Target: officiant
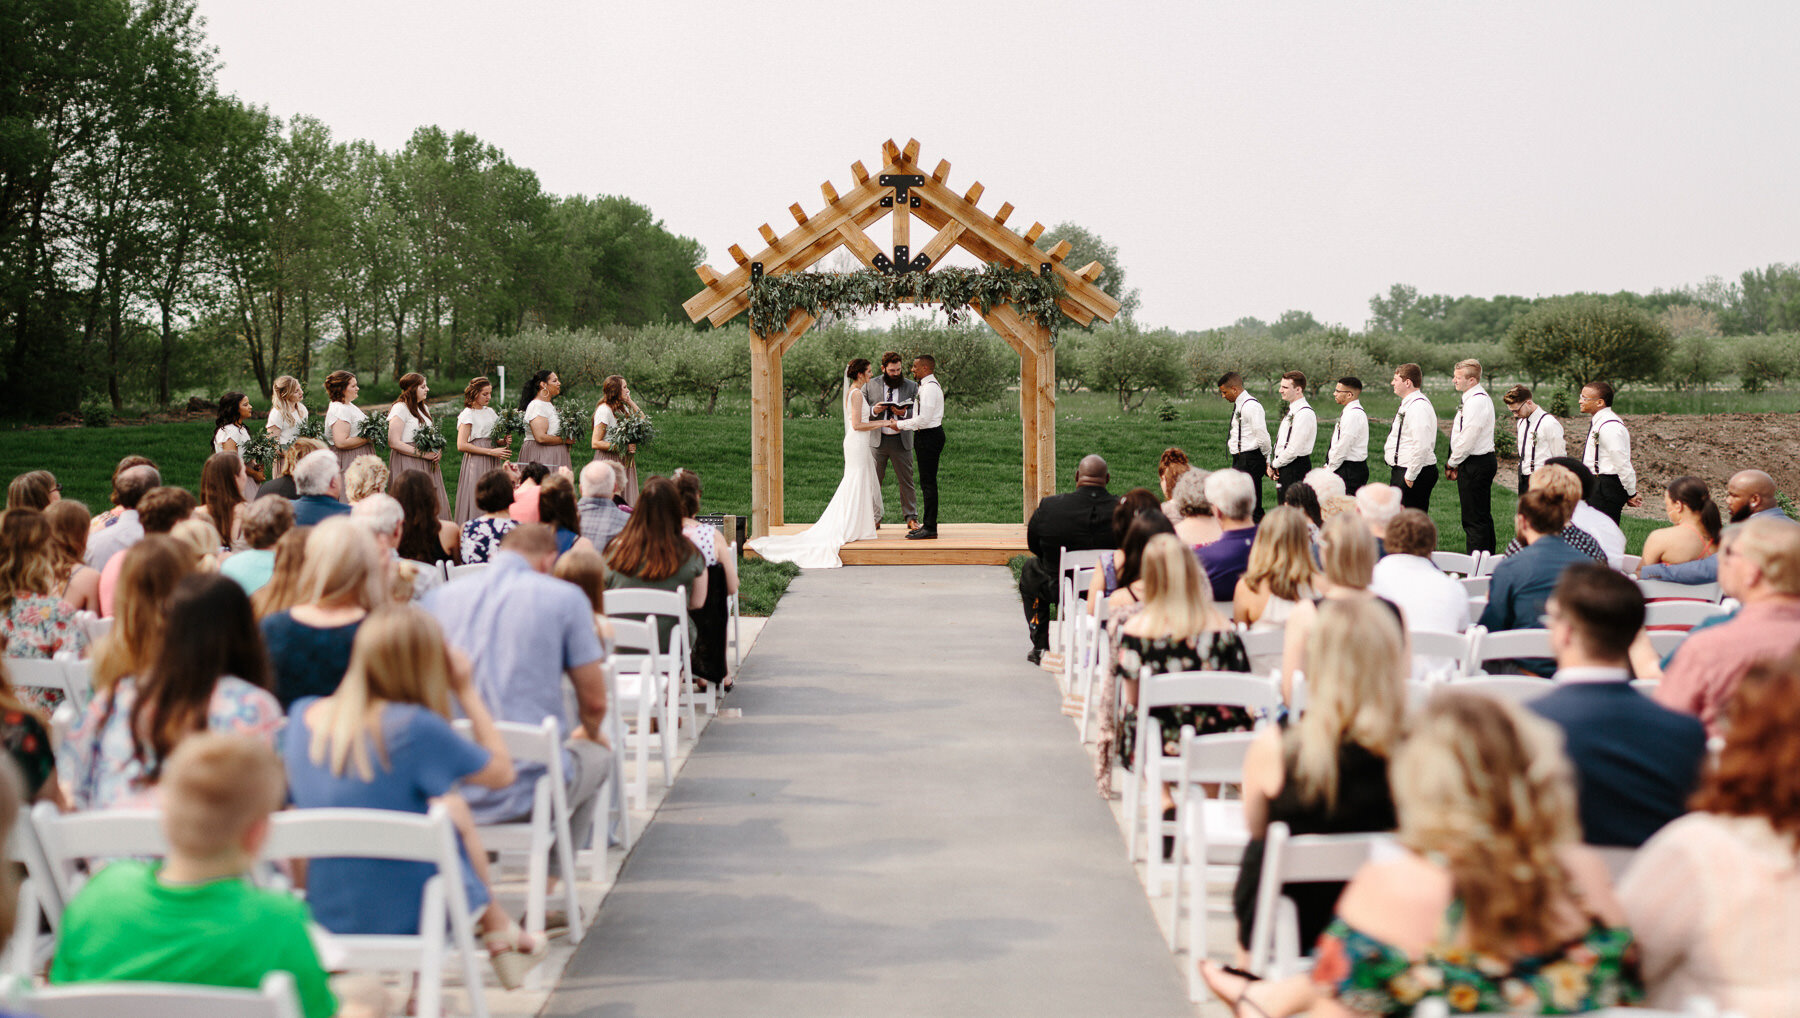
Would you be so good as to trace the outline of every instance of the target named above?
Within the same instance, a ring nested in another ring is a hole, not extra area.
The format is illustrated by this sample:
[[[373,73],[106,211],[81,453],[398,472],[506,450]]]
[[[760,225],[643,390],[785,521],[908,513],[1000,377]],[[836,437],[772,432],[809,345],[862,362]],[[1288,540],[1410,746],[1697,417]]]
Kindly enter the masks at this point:
[[[885,483],[888,463],[893,464],[905,521],[909,531],[919,527],[913,458],[914,432],[900,430],[895,424],[869,432],[877,473],[877,498],[874,508],[875,521],[878,528],[885,510],[879,486]],[[905,376],[902,357],[898,352],[888,351],[881,356],[882,373],[865,384],[864,391],[871,421],[880,419],[898,422],[915,412],[919,385]]]

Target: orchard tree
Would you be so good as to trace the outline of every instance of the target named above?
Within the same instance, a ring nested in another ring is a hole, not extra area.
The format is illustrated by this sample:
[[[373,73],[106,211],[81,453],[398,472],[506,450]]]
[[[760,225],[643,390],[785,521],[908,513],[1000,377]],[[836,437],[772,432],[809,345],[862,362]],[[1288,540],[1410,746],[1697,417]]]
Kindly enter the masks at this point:
[[[1039,239],[1038,247],[1048,253],[1059,241],[1068,240],[1073,247],[1062,262],[1075,270],[1093,261],[1099,261],[1105,269],[1096,283],[1107,294],[1121,304],[1120,317],[1133,318],[1141,302],[1139,289],[1125,289],[1126,271],[1120,261],[1117,247],[1107,243],[1103,238],[1073,222],[1066,221],[1058,224]]]
[[[1577,387],[1596,378],[1618,383],[1658,378],[1674,347],[1667,327],[1649,312],[1612,299],[1593,297],[1571,297],[1547,301],[1518,319],[1510,329],[1507,341],[1521,369],[1535,378],[1562,379]]]

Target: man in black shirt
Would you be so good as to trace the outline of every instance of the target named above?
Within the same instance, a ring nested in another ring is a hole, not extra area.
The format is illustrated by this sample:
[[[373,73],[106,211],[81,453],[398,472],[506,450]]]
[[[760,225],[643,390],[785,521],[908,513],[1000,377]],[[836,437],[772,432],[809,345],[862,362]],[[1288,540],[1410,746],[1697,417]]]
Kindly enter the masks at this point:
[[[1110,477],[1106,462],[1099,455],[1088,455],[1078,465],[1075,491],[1042,498],[1027,527],[1027,545],[1034,557],[1025,563],[1020,576],[1020,592],[1033,646],[1027,658],[1036,665],[1048,648],[1050,608],[1058,603],[1058,572],[1062,549],[1079,550],[1116,547],[1112,527],[1112,514],[1118,498],[1105,490]]]

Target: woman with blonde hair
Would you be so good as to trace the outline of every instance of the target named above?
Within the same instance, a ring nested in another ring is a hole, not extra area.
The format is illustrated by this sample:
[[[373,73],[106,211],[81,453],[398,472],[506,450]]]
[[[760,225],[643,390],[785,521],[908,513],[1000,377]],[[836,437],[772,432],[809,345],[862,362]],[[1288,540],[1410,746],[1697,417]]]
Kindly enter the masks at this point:
[[[391,474],[388,466],[377,457],[371,454],[356,459],[343,471],[344,501],[353,504],[373,495],[386,493],[389,486]]]
[[[441,449],[422,454],[414,444],[420,427],[431,423],[431,416],[426,403],[430,388],[424,376],[417,372],[409,372],[400,378],[401,396],[393,405],[388,415],[391,478],[396,481],[404,474],[415,472],[427,477],[431,482],[436,499],[436,515],[440,518],[448,517],[451,510],[442,475]]]
[[[8,487],[6,509],[32,508],[43,512],[60,500],[60,488],[53,474],[45,470],[33,470],[14,477]]]
[[[1245,823],[1251,838],[1240,866],[1234,897],[1240,948],[1248,948],[1263,860],[1263,840],[1269,823],[1284,822],[1293,834],[1327,834],[1393,830],[1396,822],[1387,765],[1400,741],[1406,706],[1406,686],[1397,676],[1405,666],[1401,637],[1388,614],[1368,601],[1323,602],[1308,641],[1308,659],[1318,663],[1308,675],[1308,704],[1298,720],[1260,731],[1244,759],[1242,794]],[[1298,905],[1301,944],[1312,944],[1328,922],[1343,883],[1309,883],[1289,886],[1284,893]]]
[[[414,607],[390,605],[371,614],[358,633],[341,684],[327,697],[302,697],[292,704],[282,749],[296,808],[371,808],[425,814],[435,800],[447,802],[463,834],[463,879],[470,909],[476,912],[498,977],[505,989],[517,988],[546,945],[525,936],[494,900],[488,881],[487,860],[456,788],[459,781],[490,789],[505,789],[517,778],[513,762],[487,706],[474,686],[470,661],[460,651],[448,650],[443,632],[429,615]],[[419,933],[421,890],[436,871],[432,865],[347,858],[314,861],[309,871],[308,904],[317,922],[335,934],[406,935]],[[472,740],[455,731],[451,703],[470,721]]]
[[[263,617],[261,626],[276,676],[275,692],[284,709],[303,696],[326,696],[337,688],[348,666],[357,631],[370,612],[388,600],[384,558],[367,528],[346,515],[332,517],[314,526],[305,543],[305,560],[298,579],[298,604]]]
[[[1372,594],[1369,590],[1378,556],[1373,537],[1359,516],[1337,516],[1329,521],[1320,538],[1321,577],[1317,595],[1296,603],[1286,623],[1281,665],[1281,688],[1284,701],[1293,704],[1293,681],[1296,673],[1305,671],[1309,633],[1317,617],[1319,605],[1325,601],[1364,600],[1374,602],[1386,610],[1399,632],[1405,649],[1400,677],[1410,674],[1410,644],[1404,636],[1404,622],[1399,608],[1391,602]]]
[[[1298,603],[1316,596],[1318,581],[1307,518],[1298,508],[1283,506],[1270,511],[1259,526],[1250,552],[1247,569],[1236,584],[1233,603],[1234,620],[1256,630],[1282,629]],[[1263,674],[1280,663],[1278,653],[1271,661],[1252,661],[1253,669]]]
[[[63,588],[57,577],[57,558],[46,514],[36,509],[22,508],[0,512],[0,643],[8,657],[47,659],[64,650],[82,654],[87,648],[86,634],[75,622],[75,609],[62,600]]]
[[[267,418],[265,432],[272,433],[279,445],[286,445],[295,441],[299,436],[299,430],[311,413],[304,404],[304,391],[299,381],[291,375],[281,375],[275,379],[272,388],[272,404]]]
[[[190,546],[195,551],[197,558],[195,567],[198,572],[214,573],[218,571],[223,552],[229,550],[223,547],[221,536],[210,521],[196,517],[181,521],[170,532],[169,536]]]
[[[591,547],[575,548],[559,557],[553,569],[553,577],[573,584],[581,590],[592,606],[596,628],[603,651],[610,655],[613,642],[613,628],[605,613],[605,591],[607,580],[607,570],[603,556]]]
[[[457,495],[453,518],[459,527],[482,514],[475,502],[480,479],[500,468],[511,458],[511,435],[498,432],[498,412],[490,406],[494,386],[488,377],[477,376],[469,382],[463,393],[463,408],[457,416],[456,447],[462,454],[457,487]]]
[[[99,589],[100,571],[84,565],[84,560],[90,524],[87,508],[82,502],[64,499],[53,503],[44,513],[50,528],[54,567],[62,602],[77,611],[99,612]]]
[[[300,497],[292,474],[296,464],[311,452],[329,449],[325,443],[309,437],[298,437],[282,449],[276,465],[276,475],[258,487],[257,496],[277,495],[290,500]]]
[[[1130,765],[1135,738],[1156,738],[1167,753],[1178,744],[1182,726],[1190,725],[1203,734],[1250,729],[1255,721],[1245,709],[1204,704],[1157,709],[1151,716],[1157,728],[1148,734],[1135,732],[1138,683],[1162,673],[1198,670],[1247,672],[1249,664],[1241,639],[1212,601],[1210,585],[1191,550],[1174,534],[1165,532],[1149,537],[1141,557],[1143,599],[1140,608],[1117,629],[1112,663],[1101,688],[1099,703],[1114,703],[1114,682],[1119,683],[1124,707],[1121,718],[1109,720],[1111,711],[1102,711],[1101,751],[1097,763],[1097,782],[1103,796],[1110,796],[1114,741],[1119,760]],[[1167,524],[1160,516],[1145,516],[1160,523]],[[1165,810],[1172,805],[1165,790]]]
[[[269,578],[252,596],[253,608],[259,623],[274,613],[286,611],[301,602],[300,578],[304,567],[306,545],[313,528],[309,526],[291,526],[275,541],[272,571]]]
[[[209,520],[219,535],[229,538],[229,547],[236,548],[244,545],[240,513],[246,502],[243,492],[245,477],[243,463],[236,452],[222,452],[214,454],[206,460],[201,473],[201,504],[195,515]]]
[[[1389,767],[1403,852],[1365,864],[1338,900],[1335,916],[1319,939],[1311,974],[1272,982],[1252,982],[1209,961],[1200,966],[1209,987],[1240,1015],[1407,1015],[1427,996],[1443,997],[1452,1013],[1483,1012],[1567,1014],[1632,1003],[1643,997],[1635,944],[1601,858],[1581,844],[1573,781],[1554,726],[1498,699],[1446,687],[1422,709]]]
[[[620,498],[626,505],[635,505],[640,491],[635,461],[636,446],[619,442],[612,438],[621,419],[640,414],[640,410],[632,400],[626,379],[619,375],[610,375],[603,381],[601,398],[594,411],[591,446],[595,451],[594,459],[603,459],[612,463],[620,480]]]

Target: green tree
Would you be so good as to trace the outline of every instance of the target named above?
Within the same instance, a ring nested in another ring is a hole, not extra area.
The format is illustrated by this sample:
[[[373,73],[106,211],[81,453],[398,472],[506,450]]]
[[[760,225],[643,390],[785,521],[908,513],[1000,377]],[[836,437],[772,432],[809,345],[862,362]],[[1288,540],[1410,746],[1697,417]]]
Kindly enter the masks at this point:
[[[1064,264],[1074,269],[1079,269],[1094,261],[1102,263],[1103,271],[1097,282],[1098,287],[1121,304],[1120,317],[1133,318],[1141,303],[1140,291],[1136,288],[1126,289],[1126,270],[1121,262],[1116,246],[1106,243],[1102,237],[1073,222],[1063,221],[1039,238],[1038,247],[1047,252],[1064,239],[1072,244],[1069,254],[1062,260]]]
[[[1282,314],[1270,328],[1270,334],[1278,341],[1286,341],[1309,332],[1321,330],[1323,327],[1310,312],[1301,310],[1288,310]]]
[[[1674,345],[1666,328],[1650,313],[1615,300],[1595,297],[1568,297],[1545,302],[1515,322],[1508,335],[1508,344],[1523,370],[1538,378],[1564,379],[1574,387],[1598,378],[1618,384],[1659,377]]]
[[[1145,332],[1129,318],[1094,328],[1084,343],[1084,373],[1089,386],[1096,391],[1110,391],[1117,395],[1121,410],[1129,412],[1139,408],[1153,391],[1176,391],[1181,385],[1181,349],[1172,332],[1162,329]]]

